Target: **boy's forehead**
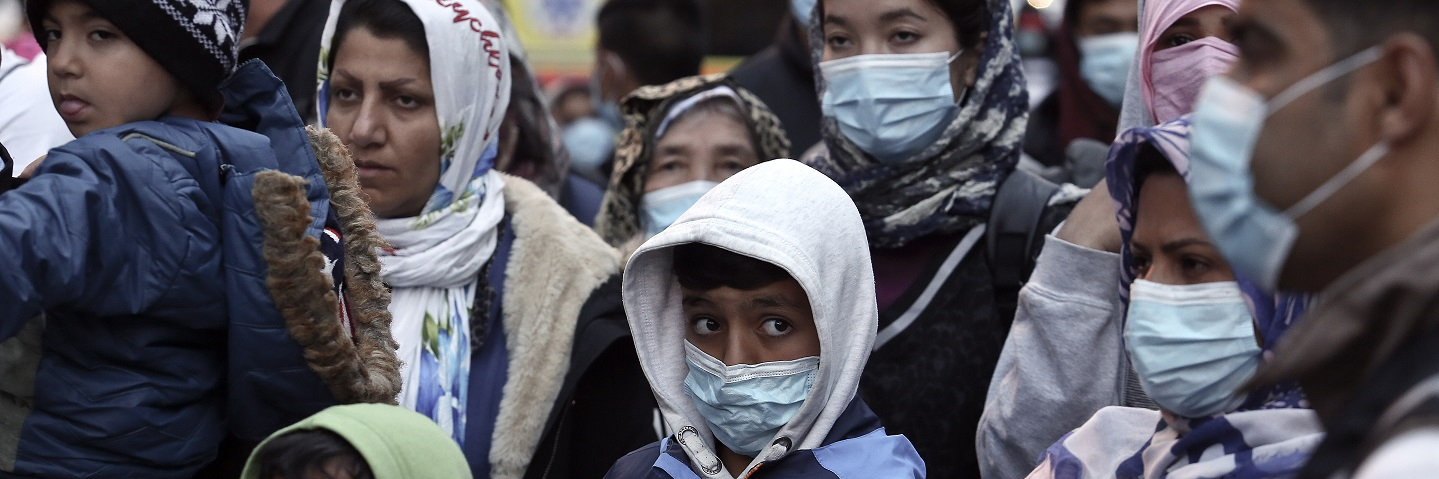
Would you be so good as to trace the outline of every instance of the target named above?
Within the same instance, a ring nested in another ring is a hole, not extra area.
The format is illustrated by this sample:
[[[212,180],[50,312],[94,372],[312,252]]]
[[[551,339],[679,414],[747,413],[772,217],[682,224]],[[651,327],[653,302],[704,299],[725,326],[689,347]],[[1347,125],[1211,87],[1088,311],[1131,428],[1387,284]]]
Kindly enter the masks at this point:
[[[89,5],[80,0],[54,0],[46,2],[31,2],[31,6],[35,7],[37,3],[43,8],[43,17],[48,20],[63,21],[106,20],[104,16]]]

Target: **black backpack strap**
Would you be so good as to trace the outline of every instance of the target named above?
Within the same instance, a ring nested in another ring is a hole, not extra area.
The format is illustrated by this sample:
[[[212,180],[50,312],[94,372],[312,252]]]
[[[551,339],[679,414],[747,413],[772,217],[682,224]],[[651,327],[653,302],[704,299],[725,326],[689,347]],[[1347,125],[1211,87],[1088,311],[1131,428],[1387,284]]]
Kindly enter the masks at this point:
[[[0,194],[18,186],[13,178],[13,161],[4,146],[0,144]]]
[[[1039,223],[1051,197],[1058,191],[1059,186],[1031,172],[1017,168],[1001,184],[995,196],[986,233],[986,244],[995,287],[998,292],[1017,291],[1028,279],[1034,267],[1037,254],[1036,239],[1047,233],[1039,231]]]

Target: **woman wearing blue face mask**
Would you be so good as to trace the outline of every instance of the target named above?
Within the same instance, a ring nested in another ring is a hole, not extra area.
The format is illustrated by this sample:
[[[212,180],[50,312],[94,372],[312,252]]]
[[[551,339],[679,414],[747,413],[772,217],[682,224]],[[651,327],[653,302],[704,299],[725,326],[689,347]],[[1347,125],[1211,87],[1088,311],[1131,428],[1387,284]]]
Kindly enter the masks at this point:
[[[979,473],[973,440],[985,395],[1013,310],[1013,292],[998,287],[988,258],[985,231],[998,186],[1015,170],[1029,105],[1015,44],[1010,2],[1001,0],[825,0],[818,5],[811,39],[823,112],[823,145],[805,156],[807,163],[830,176],[850,194],[860,212],[872,252],[880,316],[875,351],[865,371],[860,393],[892,430],[912,439],[934,477],[974,477]],[[1067,196],[1061,195],[1046,203],[1039,197],[1035,231],[1050,231],[1068,211]]]
[[[1248,381],[1284,332],[1299,318],[1309,301],[1308,296],[1263,293],[1254,283],[1234,273],[1200,225],[1186,194],[1188,123],[1182,120],[1152,128],[1131,130],[1122,135],[1111,154],[1107,178],[1123,240],[1119,277],[1121,296],[1127,299],[1127,313],[1122,325],[1123,348],[1136,373],[1138,383],[1160,409],[1108,406],[1047,450],[1031,478],[1285,477],[1297,472],[1322,437],[1322,429],[1297,384],[1283,384],[1244,394],[1235,392]],[[1101,369],[1124,368],[1120,361]]]
[[[664,85],[641,87],[625,98],[622,108],[627,125],[616,148],[615,168],[595,222],[595,230],[611,245],[621,249],[626,257],[644,241],[665,229],[710,189],[739,171],[766,160],[786,157],[790,143],[778,119],[759,99],[726,76],[686,77]]]

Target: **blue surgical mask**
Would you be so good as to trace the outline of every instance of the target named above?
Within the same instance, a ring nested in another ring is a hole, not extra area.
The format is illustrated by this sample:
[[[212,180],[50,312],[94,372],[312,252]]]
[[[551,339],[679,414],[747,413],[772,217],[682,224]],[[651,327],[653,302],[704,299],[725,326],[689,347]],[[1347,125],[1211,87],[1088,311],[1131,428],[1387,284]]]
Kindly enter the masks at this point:
[[[1243,397],[1235,394],[1236,389],[1252,377],[1259,363],[1261,350],[1257,344],[1253,316],[1237,282],[1208,283],[1193,285],[1168,285],[1137,279],[1131,286],[1130,301],[1124,333],[1125,344],[1135,371],[1146,394],[1161,407],[1184,417],[1198,418],[1232,410],[1242,403]]]
[[[1280,212],[1256,196],[1250,166],[1255,145],[1268,117],[1297,98],[1378,59],[1382,51],[1372,48],[1328,67],[1296,83],[1270,100],[1224,76],[1212,77],[1199,95],[1191,121],[1189,180],[1189,192],[1196,214],[1225,257],[1235,269],[1268,291],[1276,291],[1280,273],[1299,234],[1296,220],[1320,204],[1388,153],[1389,145],[1383,142],[1376,144],[1349,165],[1287,210]]]
[[[813,356],[793,360],[729,366],[687,342],[685,348],[689,371],[684,381],[684,389],[708,425],[717,440],[734,452],[751,457],[757,456],[779,432],[800,410],[813,386],[819,363],[819,356]]]
[[[835,119],[841,132],[859,148],[882,162],[897,162],[911,157],[936,141],[958,112],[956,98],[963,98],[963,94],[956,95],[951,86],[949,65],[960,53],[937,52],[917,54],[869,54],[821,62],[819,66],[827,86],[822,98],[822,108],[824,115]]]
[[[818,0],[790,0],[790,6],[793,16],[802,24],[809,25]]]
[[[692,181],[682,184],[663,188],[644,194],[641,199],[642,225],[646,230],[646,238],[653,237],[675,222],[681,215],[696,203],[706,193],[715,187],[717,183],[709,181]]]
[[[1116,33],[1100,35],[1079,39],[1078,44],[1081,55],[1080,73],[1090,88],[1108,102],[1112,107],[1119,108],[1122,104],[1131,66],[1139,45],[1139,35],[1133,32]]]
[[[602,178],[601,166],[611,158],[615,145],[616,132],[609,123],[598,118],[580,118],[563,129],[562,140],[571,160],[571,169],[592,178]]]

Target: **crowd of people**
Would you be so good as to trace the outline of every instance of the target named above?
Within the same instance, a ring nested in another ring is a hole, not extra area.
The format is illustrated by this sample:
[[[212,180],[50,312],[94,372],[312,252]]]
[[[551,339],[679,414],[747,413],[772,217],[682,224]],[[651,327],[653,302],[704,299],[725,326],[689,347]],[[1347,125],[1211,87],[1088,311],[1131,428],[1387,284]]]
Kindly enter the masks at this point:
[[[0,54],[0,478],[759,478],[1358,478],[1429,477],[1439,461],[1439,202],[1431,182],[1439,172],[1439,4],[1426,0],[1069,0],[1053,34],[1007,0],[792,0],[771,44],[726,73],[702,75],[706,10],[694,0],[606,0],[599,9],[592,81],[543,86],[500,0],[25,0],[27,31]],[[1058,88],[1031,101],[1033,61],[1053,62]]]

